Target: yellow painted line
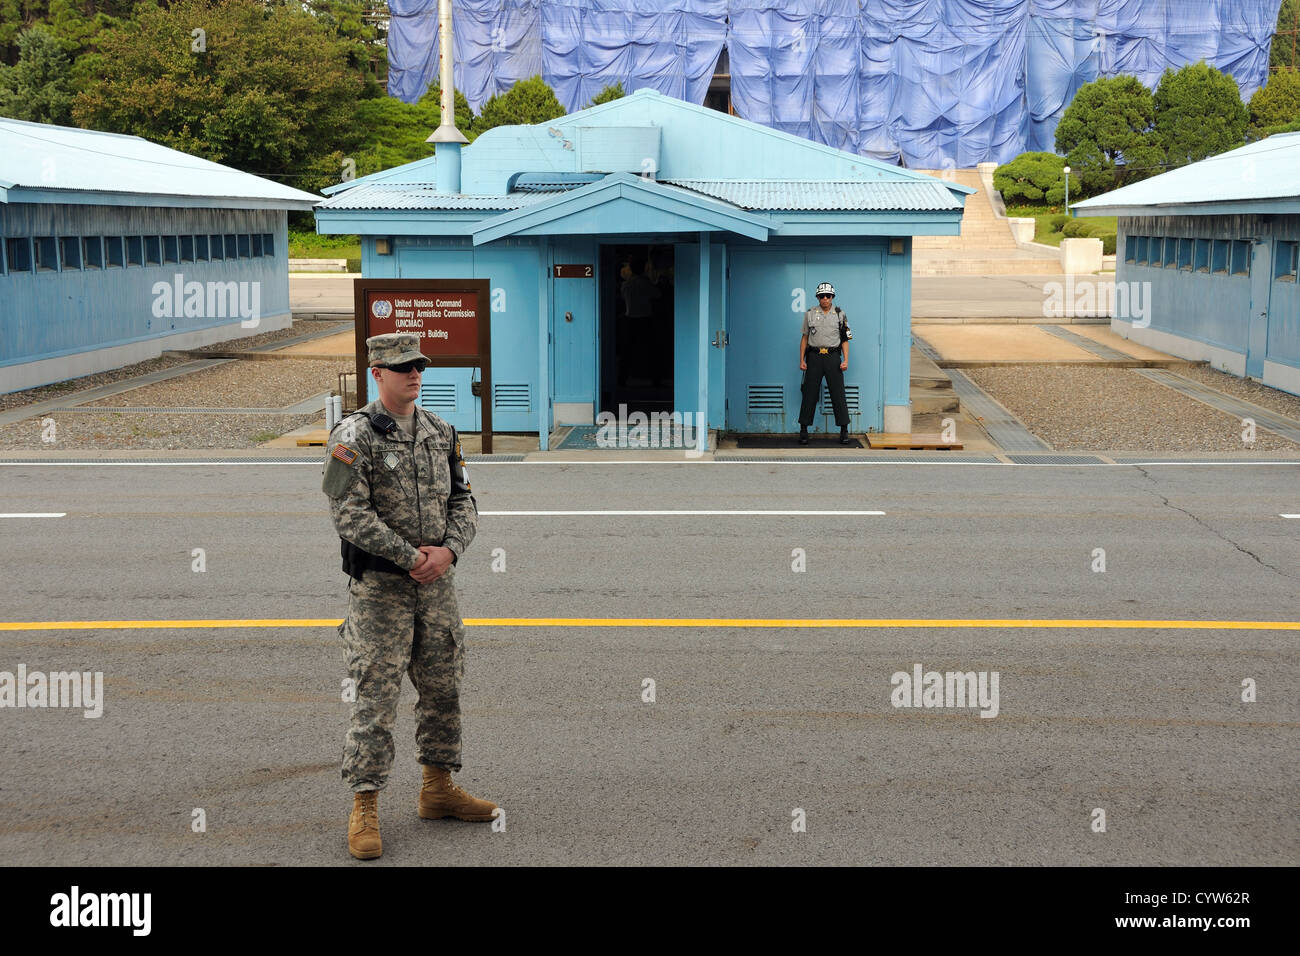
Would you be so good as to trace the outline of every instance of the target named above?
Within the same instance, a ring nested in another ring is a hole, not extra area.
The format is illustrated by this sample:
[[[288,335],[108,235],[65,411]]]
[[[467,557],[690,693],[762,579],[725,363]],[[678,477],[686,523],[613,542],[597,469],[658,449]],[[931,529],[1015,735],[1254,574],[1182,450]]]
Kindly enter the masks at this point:
[[[719,618],[468,618],[463,624],[472,627],[597,627],[726,628],[836,628],[859,629],[936,628],[1055,628],[1114,629],[1183,629],[1300,630],[1300,621],[1231,621],[1076,619],[741,619]],[[0,631],[102,629],[159,629],[337,627],[343,622],[337,619],[214,619],[210,620],[145,620],[0,622]]]

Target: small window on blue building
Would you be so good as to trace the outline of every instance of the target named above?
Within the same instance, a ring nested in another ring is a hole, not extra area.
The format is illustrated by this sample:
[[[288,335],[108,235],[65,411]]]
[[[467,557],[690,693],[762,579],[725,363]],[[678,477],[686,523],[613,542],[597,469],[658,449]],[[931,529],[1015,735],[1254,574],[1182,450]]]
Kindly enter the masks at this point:
[[[1231,271],[1235,275],[1249,275],[1250,257],[1250,242],[1243,240],[1232,240]]]
[[[143,238],[139,236],[129,236],[125,239],[128,266],[139,266],[143,264]]]
[[[250,234],[238,234],[237,239],[238,254],[239,258],[250,258]]]
[[[262,234],[251,234],[251,253],[252,257],[259,258],[263,256],[262,243]]]
[[[208,236],[205,234],[201,235],[195,235],[193,238],[195,261],[207,261],[208,257]]]
[[[273,234],[263,234],[262,241],[264,255],[269,256],[275,256]]]
[[[1187,238],[1179,238],[1178,255],[1178,268],[1181,270],[1190,270],[1193,264],[1194,240]]]
[[[174,263],[179,262],[178,237],[173,235],[161,237],[164,263]]]
[[[145,258],[145,265],[161,265],[161,240],[159,236],[144,236]]]
[[[12,237],[5,240],[5,248],[9,273],[31,272],[33,264],[30,239],[26,237]]]
[[[1124,238],[1124,249],[1125,261],[1129,263],[1136,263],[1136,237],[1127,234]]]
[[[194,239],[193,235],[184,235],[179,237],[180,253],[180,261],[183,262],[194,262]]]
[[[1195,239],[1195,252],[1194,267],[1195,271],[1208,273],[1209,269],[1210,247],[1210,239]]]
[[[224,259],[234,259],[238,257],[237,242],[237,237],[233,234],[225,234],[224,241]]]
[[[1165,268],[1172,268],[1176,267],[1177,261],[1178,239],[1171,237],[1165,237],[1163,243],[1163,264]]]
[[[57,271],[58,267],[57,254],[57,245],[54,237],[37,237],[32,241],[35,253],[35,263],[36,271]]]
[[[125,264],[125,257],[122,237],[118,236],[105,237],[105,258],[107,267],[123,267]]]
[[[82,268],[80,236],[64,236],[59,239],[60,253],[63,270],[78,270]]]
[[[223,237],[219,234],[212,234],[210,237],[210,259],[214,261],[219,261],[224,258],[223,245]]]
[[[1212,264],[1211,268],[1214,273],[1226,274],[1228,272],[1230,244],[1228,240],[1217,239],[1213,241],[1212,258]]]
[[[89,269],[103,269],[102,237],[97,236],[82,237],[82,256],[84,268]]]
[[[1132,249],[1132,257],[1129,261],[1142,265],[1146,263],[1146,249],[1147,245],[1145,236],[1131,236],[1126,240],[1126,244]]]
[[[1298,252],[1300,248],[1300,243],[1293,241],[1283,241],[1277,243],[1277,254],[1275,272],[1275,278],[1280,281],[1288,281],[1295,282],[1297,278]]]

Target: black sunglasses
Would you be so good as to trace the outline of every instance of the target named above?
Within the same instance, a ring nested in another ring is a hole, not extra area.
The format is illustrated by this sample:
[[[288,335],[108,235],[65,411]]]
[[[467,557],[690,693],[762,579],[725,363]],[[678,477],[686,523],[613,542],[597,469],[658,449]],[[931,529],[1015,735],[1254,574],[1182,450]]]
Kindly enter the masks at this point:
[[[400,374],[407,374],[413,370],[418,370],[422,372],[427,366],[426,362],[413,360],[401,364],[384,366],[388,370],[396,372]]]
[[[820,299],[825,298],[829,299],[834,297],[833,296],[829,294],[820,294],[816,297]]]

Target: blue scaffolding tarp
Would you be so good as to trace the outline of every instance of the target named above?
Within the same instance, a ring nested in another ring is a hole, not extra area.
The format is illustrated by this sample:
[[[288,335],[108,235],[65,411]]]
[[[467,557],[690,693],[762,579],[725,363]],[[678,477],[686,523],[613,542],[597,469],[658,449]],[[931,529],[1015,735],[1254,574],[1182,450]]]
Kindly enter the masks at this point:
[[[1165,69],[1202,60],[1234,76],[1245,100],[1264,83],[1280,0],[919,0],[678,0],[672,5],[641,0],[454,0],[455,81],[477,113],[488,98],[540,73],[568,112],[583,108],[605,86],[621,81],[627,93],[646,86],[693,103],[702,104],[721,51],[728,51],[733,109],[747,119],[845,150],[914,168],[970,167],[981,161],[1004,162],[1027,150],[1052,150],[1057,122],[1078,87],[1098,77],[1131,74],[1153,89]],[[410,103],[420,98],[437,77],[437,0],[390,0],[389,94]]]

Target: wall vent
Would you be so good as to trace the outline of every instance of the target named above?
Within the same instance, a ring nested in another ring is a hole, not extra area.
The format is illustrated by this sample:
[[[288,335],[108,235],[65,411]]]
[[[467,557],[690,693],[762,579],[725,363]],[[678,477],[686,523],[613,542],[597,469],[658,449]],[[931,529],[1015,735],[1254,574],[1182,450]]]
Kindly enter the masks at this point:
[[[849,415],[860,413],[859,398],[859,385],[845,385],[845,397]],[[827,383],[822,383],[821,414],[827,416],[833,416],[834,410]]]
[[[453,414],[458,411],[455,385],[450,383],[422,384],[420,402],[421,406],[438,415]]]
[[[747,394],[747,414],[785,414],[784,388],[783,384],[749,384]]]
[[[493,410],[508,413],[527,413],[531,411],[530,386],[527,382],[522,384],[493,384],[494,399]]]

